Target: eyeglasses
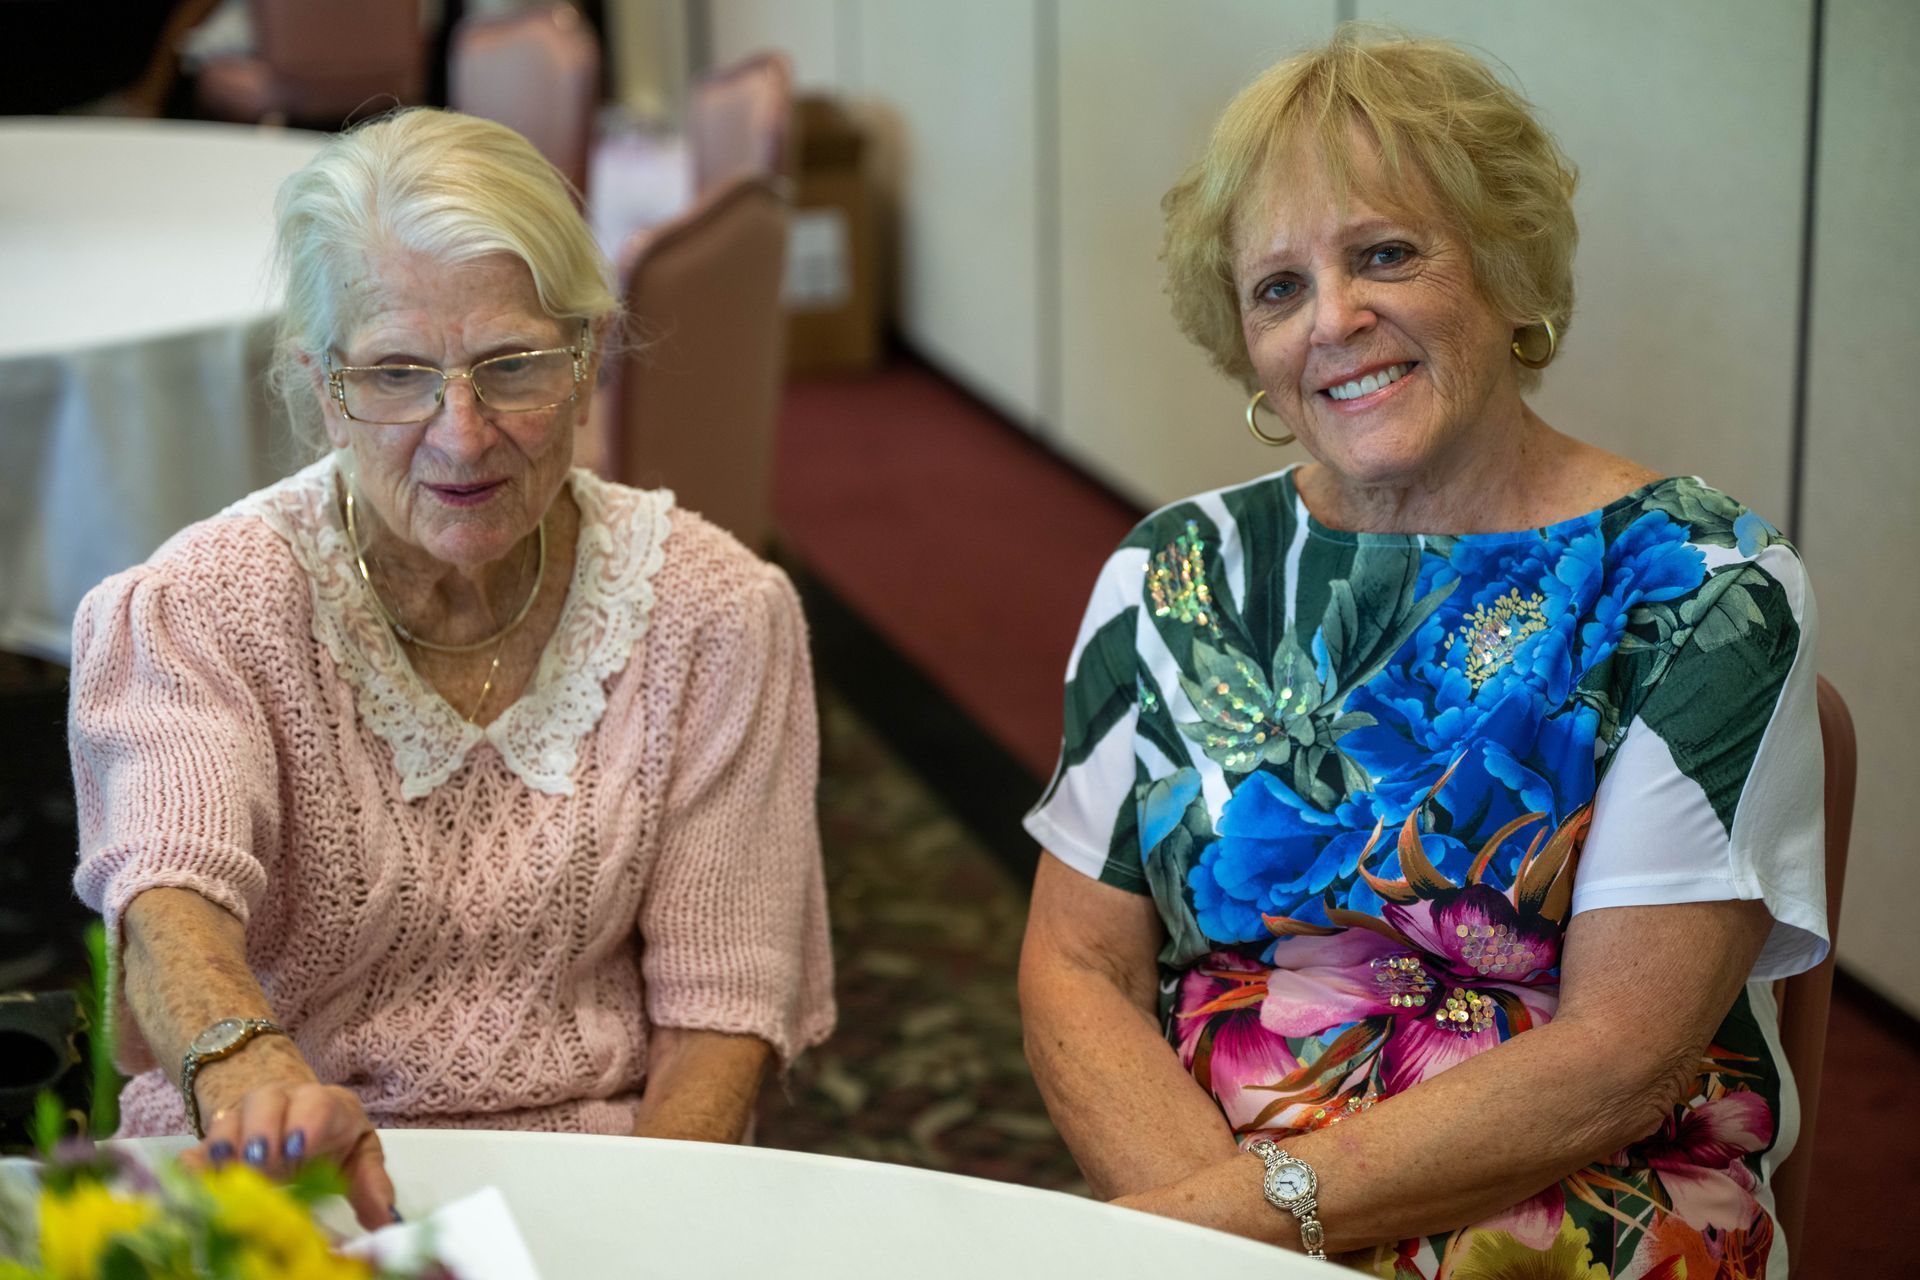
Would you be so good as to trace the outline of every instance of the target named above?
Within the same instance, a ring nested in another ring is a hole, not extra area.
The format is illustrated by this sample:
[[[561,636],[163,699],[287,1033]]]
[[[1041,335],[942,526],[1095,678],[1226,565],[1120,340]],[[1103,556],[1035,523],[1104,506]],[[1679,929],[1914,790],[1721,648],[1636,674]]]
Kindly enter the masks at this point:
[[[334,367],[329,352],[324,358],[328,389],[345,418],[377,425],[412,425],[430,420],[441,408],[449,381],[467,379],[481,404],[497,412],[518,413],[553,408],[574,399],[586,375],[587,353],[584,337],[572,347],[504,354],[477,362],[465,371],[447,371],[432,366],[405,364]]]

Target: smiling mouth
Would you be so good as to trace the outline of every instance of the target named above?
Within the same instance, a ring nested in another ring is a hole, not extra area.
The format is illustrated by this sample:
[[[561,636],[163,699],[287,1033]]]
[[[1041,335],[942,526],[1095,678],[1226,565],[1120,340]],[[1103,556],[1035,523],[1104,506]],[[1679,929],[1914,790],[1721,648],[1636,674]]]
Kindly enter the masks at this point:
[[[1362,377],[1322,390],[1324,394],[1337,401],[1352,400],[1375,392],[1395,383],[1415,368],[1418,362],[1406,362],[1395,364]]]

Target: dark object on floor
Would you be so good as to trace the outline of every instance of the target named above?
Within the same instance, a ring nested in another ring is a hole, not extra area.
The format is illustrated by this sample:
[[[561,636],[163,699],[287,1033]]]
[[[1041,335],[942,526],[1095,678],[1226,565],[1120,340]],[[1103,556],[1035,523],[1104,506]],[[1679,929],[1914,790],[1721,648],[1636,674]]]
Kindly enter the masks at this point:
[[[1015,988],[1018,952],[1025,922],[1026,880],[1009,874],[831,688],[823,685],[820,813],[833,937],[838,1028],[829,1042],[802,1056],[785,1079],[768,1082],[759,1113],[756,1139],[761,1146],[886,1161],[1060,1190],[1085,1191],[1076,1166],[1051,1124],[1025,1062]]]
[[[13,655],[0,655],[0,992],[67,985],[84,974],[84,954],[78,943],[79,928],[87,917],[69,888],[78,840],[65,733],[67,701],[65,668]]]
[[[1031,773],[967,717],[922,673],[883,639],[805,566],[789,561],[785,565],[794,580],[808,618],[816,667],[824,683],[830,684],[978,838],[1024,889],[1032,877],[1038,850],[1019,823],[1039,791]]]
[[[35,1100],[43,1090],[53,1090],[70,1109],[83,1106],[85,1089],[82,1056],[77,1047],[80,1019],[77,997],[69,992],[0,994],[0,1151],[18,1150],[28,1145],[27,1124],[34,1111]]]

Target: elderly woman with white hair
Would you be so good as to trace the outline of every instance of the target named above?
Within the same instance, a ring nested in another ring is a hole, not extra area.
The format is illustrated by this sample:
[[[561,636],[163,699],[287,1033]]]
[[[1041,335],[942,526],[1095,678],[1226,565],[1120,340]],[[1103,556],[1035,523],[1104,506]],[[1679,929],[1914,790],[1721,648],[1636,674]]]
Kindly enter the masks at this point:
[[[320,1155],[344,1165],[358,1217],[370,1226],[397,1215],[375,1128],[389,1125],[541,1129],[738,1141],[767,1068],[825,1037],[834,1017],[815,803],[816,730],[803,618],[788,580],[663,492],[627,490],[572,467],[573,443],[618,313],[605,267],[558,174],[512,130],[452,113],[416,109],[343,134],[281,190],[277,248],[287,285],[278,377],[297,421],[325,435],[322,460],[177,535],[150,559],[91,592],[75,621],[71,742],[83,826],[77,889],[105,917],[122,959],[123,1134],[202,1134],[201,1159],[241,1159],[273,1174]]]

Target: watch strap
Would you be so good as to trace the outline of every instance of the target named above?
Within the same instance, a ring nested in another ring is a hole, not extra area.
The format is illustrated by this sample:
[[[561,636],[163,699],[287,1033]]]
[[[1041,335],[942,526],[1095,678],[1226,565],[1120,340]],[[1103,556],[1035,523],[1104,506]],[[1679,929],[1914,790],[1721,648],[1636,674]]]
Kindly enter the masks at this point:
[[[192,1043],[197,1044],[206,1033],[224,1022],[238,1023],[237,1037],[217,1052],[198,1052],[190,1045],[183,1057],[180,1079],[180,1087],[188,1120],[196,1139],[204,1139],[205,1131],[195,1089],[197,1075],[204,1065],[220,1061],[237,1053],[254,1039],[263,1034],[289,1035],[285,1028],[268,1019],[260,1018],[219,1019],[199,1034]]]
[[[1270,1139],[1260,1138],[1249,1143],[1246,1149],[1262,1159],[1267,1175],[1282,1162],[1295,1163],[1307,1169],[1312,1189],[1305,1195],[1293,1200],[1280,1200],[1269,1192],[1263,1175],[1262,1194],[1275,1208],[1290,1213],[1298,1222],[1305,1254],[1309,1257],[1325,1259],[1324,1229],[1317,1217],[1317,1176],[1308,1163],[1291,1155]]]

